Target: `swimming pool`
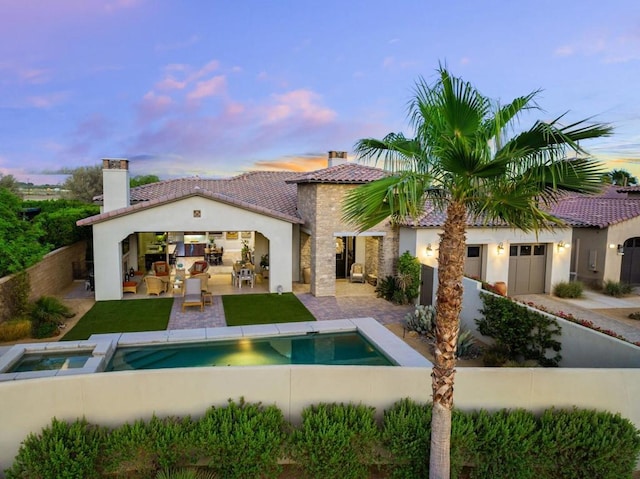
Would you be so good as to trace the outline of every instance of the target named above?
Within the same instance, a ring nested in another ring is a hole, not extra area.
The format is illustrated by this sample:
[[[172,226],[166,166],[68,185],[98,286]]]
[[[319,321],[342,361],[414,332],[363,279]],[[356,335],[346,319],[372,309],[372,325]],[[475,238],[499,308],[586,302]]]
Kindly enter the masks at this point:
[[[86,341],[17,344],[0,353],[0,382],[16,380],[101,373],[107,371],[133,373],[137,370],[189,367],[254,366],[326,365],[335,366],[345,365],[378,366],[432,367],[430,362],[372,318],[352,318],[352,319],[259,325],[105,334],[93,335]],[[18,366],[25,359],[37,361]]]
[[[303,335],[260,338],[245,337],[232,340],[200,343],[149,345],[117,348],[105,371],[113,371],[186,367],[240,366],[302,364],[341,365],[366,365],[385,366],[396,365],[355,330],[351,332],[318,334],[312,333]]]

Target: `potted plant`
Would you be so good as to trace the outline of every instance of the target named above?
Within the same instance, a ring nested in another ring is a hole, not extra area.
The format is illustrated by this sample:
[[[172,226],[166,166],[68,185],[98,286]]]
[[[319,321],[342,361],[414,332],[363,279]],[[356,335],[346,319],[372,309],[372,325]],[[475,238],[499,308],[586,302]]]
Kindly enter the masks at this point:
[[[263,269],[269,270],[269,255],[267,254],[261,255],[260,266]]]

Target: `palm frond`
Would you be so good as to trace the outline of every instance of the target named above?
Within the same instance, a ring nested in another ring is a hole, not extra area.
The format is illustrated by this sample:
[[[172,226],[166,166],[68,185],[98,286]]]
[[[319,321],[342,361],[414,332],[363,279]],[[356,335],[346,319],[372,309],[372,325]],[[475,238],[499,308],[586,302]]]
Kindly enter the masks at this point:
[[[403,174],[391,176],[363,185],[348,192],[343,202],[343,221],[356,227],[359,231],[363,231],[376,225],[388,218],[393,222],[398,222],[407,218],[417,218],[423,214],[425,193],[430,183],[430,179],[426,176],[408,172]]]

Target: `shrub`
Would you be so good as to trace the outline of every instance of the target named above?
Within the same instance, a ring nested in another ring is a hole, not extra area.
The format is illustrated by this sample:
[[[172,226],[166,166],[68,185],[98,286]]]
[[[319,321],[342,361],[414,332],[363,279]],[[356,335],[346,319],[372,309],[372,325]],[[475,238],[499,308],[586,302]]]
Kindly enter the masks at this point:
[[[39,435],[31,434],[23,442],[19,449],[18,454],[12,467],[5,471],[7,479],[29,478],[33,479],[66,478],[74,479],[78,478],[89,479],[99,477],[96,466],[104,436],[104,431],[82,419],[69,424],[54,418],[50,426],[44,428]]]
[[[278,461],[282,453],[285,437],[285,422],[281,411],[275,406],[264,407],[260,404],[248,404],[243,399],[237,404],[231,400],[225,408],[211,407],[196,425],[196,435],[199,453],[210,458],[209,467],[226,479],[263,478],[275,478],[282,471]]]
[[[507,360],[522,361],[532,359],[537,361],[542,366],[557,366],[562,357],[559,353],[562,344],[553,337],[560,335],[561,329],[556,320],[549,316],[533,311],[506,298],[492,295],[487,293],[481,293],[483,304],[482,313],[484,318],[475,320],[482,335],[491,337],[495,339],[496,350],[505,355]],[[547,357],[550,351],[556,352],[555,356]]]
[[[417,403],[409,399],[404,399],[395,403],[390,409],[385,411],[382,432],[382,438],[383,444],[389,452],[393,463],[391,477],[395,479],[410,479],[418,477],[428,477],[429,473],[431,421],[432,407],[431,403],[423,404]],[[451,479],[459,477],[465,464],[473,461],[475,454],[475,434],[473,422],[470,415],[454,409],[452,413],[450,460],[451,464]]]
[[[111,431],[106,438],[104,452],[101,456],[100,467],[105,474],[120,477],[126,477],[130,471],[136,471],[148,477],[157,469],[156,461],[150,434],[147,426],[144,421],[140,420],[130,424],[125,424]]]
[[[302,413],[302,425],[291,434],[291,457],[296,460],[304,476],[327,479],[364,479],[368,477],[368,466],[373,463],[376,456],[375,449],[380,435],[374,419],[374,408],[362,405],[321,403],[304,409]]]
[[[475,347],[476,343],[476,339],[469,330],[460,329],[458,336],[456,354],[457,358],[467,357],[472,356],[474,352],[477,348]]]
[[[631,319],[636,320],[640,320],[640,311],[636,312],[634,312],[629,314],[628,317]]]
[[[9,284],[8,292],[3,299],[10,319],[19,318],[27,314],[29,310],[30,280],[28,273],[25,270],[16,274]]]
[[[157,474],[155,479],[215,479],[218,477],[214,472],[208,471],[204,471],[194,468],[190,469],[186,469],[170,470],[165,470],[161,471]]]
[[[553,294],[561,298],[581,298],[583,295],[584,287],[583,283],[579,281],[575,281],[569,282],[564,281],[556,284],[553,288]]]
[[[30,336],[32,329],[32,322],[28,319],[18,319],[2,323],[0,323],[0,342],[14,341],[25,338]]]
[[[536,463],[537,443],[539,435],[536,419],[531,412],[520,410],[509,411],[505,410],[495,413],[480,411],[473,416],[478,457],[471,477],[499,479],[528,479],[536,476],[535,467]]]
[[[434,306],[416,305],[415,309],[413,313],[408,313],[405,317],[405,322],[406,326],[409,330],[417,332],[424,335],[432,335],[435,329],[435,320],[436,310]]]
[[[377,283],[375,290],[377,297],[380,297],[388,301],[391,301],[393,297],[395,292],[398,288],[396,283],[396,279],[392,276],[387,276],[387,277],[380,279]]]
[[[53,336],[58,333],[58,324],[66,318],[74,317],[74,313],[58,299],[54,297],[42,296],[32,305],[30,313],[33,329],[33,338],[43,338]]]
[[[154,455],[155,463],[159,469],[168,469],[183,465],[193,461],[197,456],[195,452],[195,447],[193,443],[193,433],[194,425],[189,416],[183,418],[175,417],[158,418],[155,414],[147,425],[151,449]]]
[[[603,285],[603,293],[607,295],[615,297],[619,297],[627,295],[632,292],[632,288],[630,284],[617,281],[606,280]]]
[[[399,285],[405,296],[405,300],[402,304],[412,301],[420,295],[420,276],[421,266],[419,260],[408,252],[407,250],[398,258],[398,271]]]
[[[640,452],[640,433],[630,422],[617,414],[586,410],[557,410],[551,409],[544,412],[540,420],[540,449],[538,460],[544,471],[543,477],[551,477],[559,479],[581,479],[585,477],[605,479],[632,477],[636,461]]]

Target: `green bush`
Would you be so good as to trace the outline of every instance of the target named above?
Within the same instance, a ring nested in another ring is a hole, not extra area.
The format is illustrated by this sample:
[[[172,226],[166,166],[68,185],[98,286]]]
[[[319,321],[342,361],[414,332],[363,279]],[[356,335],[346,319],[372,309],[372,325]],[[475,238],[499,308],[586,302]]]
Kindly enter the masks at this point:
[[[54,418],[50,426],[44,428],[40,434],[30,434],[19,448],[18,454],[12,467],[5,471],[7,479],[20,479],[24,478],[35,479],[90,479],[99,477],[96,465],[100,453],[104,437],[103,429],[90,424],[84,419],[69,423],[63,422]]]
[[[65,246],[71,245],[78,241],[91,239],[91,227],[80,227],[76,225],[76,221],[99,213],[99,208],[94,205],[84,205],[82,206],[61,208],[50,212],[44,212],[37,216],[35,221],[41,228],[45,234],[46,241],[50,244],[52,249],[56,249]]]
[[[632,292],[632,288],[630,284],[617,281],[606,280],[603,285],[603,293],[610,296],[617,297],[621,297],[629,294]]]
[[[481,293],[483,304],[482,313],[484,318],[475,320],[479,331],[482,335],[494,338],[495,342],[495,350],[506,356],[506,360],[524,361],[529,360],[536,360],[541,365],[546,367],[558,365],[562,357],[559,353],[562,344],[553,337],[560,335],[561,329],[556,320],[550,316],[539,313],[516,303],[509,299],[485,293]],[[553,356],[549,357],[550,352],[556,352]]]
[[[411,302],[419,296],[420,292],[420,279],[421,265],[418,259],[409,253],[409,251],[405,251],[398,259],[398,281],[400,288],[404,293],[405,299],[402,303]]]
[[[264,407],[260,404],[248,404],[242,400],[237,404],[231,400],[225,408],[211,407],[195,427],[198,449],[201,455],[210,458],[209,467],[226,479],[275,478],[282,471],[278,461],[282,455],[285,436],[285,422],[281,411],[275,406]]]
[[[213,472],[209,471],[205,471],[194,468],[190,469],[164,470],[159,472],[155,477],[155,479],[216,479],[218,476]]]
[[[392,301],[395,293],[398,288],[396,280],[393,276],[387,276],[387,277],[380,279],[377,283],[375,290],[377,297],[380,297],[388,301]]]
[[[171,417],[159,418],[154,415],[147,425],[152,451],[154,455],[155,463],[158,469],[169,469],[189,463],[193,462],[197,457],[196,449],[193,436],[194,424],[189,417],[182,418],[176,417]]]
[[[544,412],[540,420],[540,450],[538,456],[538,464],[544,470],[543,477],[558,479],[581,479],[586,477],[604,479],[631,478],[640,452],[640,432],[627,420],[616,414],[587,410],[559,410],[551,409]]]
[[[32,334],[34,338],[42,338],[54,336],[58,333],[58,325],[65,319],[71,318],[75,315],[72,310],[65,305],[58,299],[54,297],[42,296],[31,306],[30,315],[32,322],[33,330]]]
[[[151,477],[152,473],[157,470],[157,463],[149,429],[144,421],[140,420],[130,424],[126,424],[114,429],[107,435],[104,452],[101,456],[100,467],[105,474],[123,478],[129,476],[131,471],[135,471],[146,477]]]
[[[428,477],[429,472],[431,423],[432,405],[417,403],[409,399],[404,399],[394,404],[390,409],[385,411],[382,433],[382,440],[389,453],[392,462],[391,477],[395,479],[410,479],[418,477]],[[451,479],[459,478],[465,464],[474,462],[475,455],[476,439],[473,421],[470,415],[453,409],[452,416],[450,458],[451,464]]]
[[[512,479],[528,479],[536,477],[537,447],[539,435],[538,426],[534,415],[530,412],[522,410],[508,411],[504,410],[494,413],[480,411],[473,416],[474,429],[476,433],[477,459],[471,473],[471,478]]]
[[[297,462],[303,477],[330,479],[364,479],[368,477],[369,466],[375,462],[379,433],[374,417],[374,408],[362,405],[342,404],[323,404],[307,407],[302,411],[302,425],[292,433],[290,450],[292,458]]]
[[[564,281],[556,284],[553,288],[553,294],[558,297],[563,298],[582,298],[584,290],[584,286],[582,282],[578,281],[566,282],[568,281]]]

